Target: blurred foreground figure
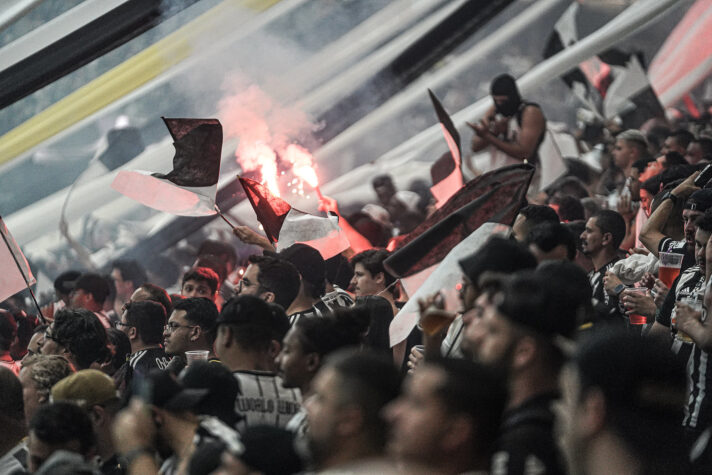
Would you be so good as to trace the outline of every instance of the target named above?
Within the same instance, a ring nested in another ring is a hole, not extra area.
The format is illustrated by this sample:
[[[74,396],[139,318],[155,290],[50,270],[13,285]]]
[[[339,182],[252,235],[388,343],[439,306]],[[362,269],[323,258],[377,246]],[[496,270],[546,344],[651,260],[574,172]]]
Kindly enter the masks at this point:
[[[0,425],[2,429],[2,435],[0,435],[0,474],[15,475],[23,474],[27,464],[27,449],[24,439],[26,435],[26,429],[23,406],[23,389],[18,379],[9,369],[0,367]]]
[[[387,434],[387,426],[383,414],[383,408],[399,394],[399,373],[388,358],[367,353],[340,353],[330,357],[317,375],[312,385],[312,393],[304,402],[309,426],[308,435],[315,471],[346,473],[356,470],[362,470],[366,473],[382,473],[391,469],[390,464],[384,461],[383,457]]]
[[[492,446],[497,434],[507,395],[505,379],[501,374],[470,361],[457,359],[439,359],[427,362],[407,381],[402,395],[387,407],[386,414],[392,426],[388,449],[400,462],[416,464],[442,474],[474,473],[479,470],[485,473],[489,466]]]
[[[572,474],[675,474],[690,473],[686,464],[685,441],[681,424],[685,399],[685,377],[683,368],[670,352],[664,342],[653,339],[644,339],[622,333],[603,332],[592,336],[582,344],[572,362],[567,365],[562,376],[563,405],[562,410],[562,422],[565,450]]]

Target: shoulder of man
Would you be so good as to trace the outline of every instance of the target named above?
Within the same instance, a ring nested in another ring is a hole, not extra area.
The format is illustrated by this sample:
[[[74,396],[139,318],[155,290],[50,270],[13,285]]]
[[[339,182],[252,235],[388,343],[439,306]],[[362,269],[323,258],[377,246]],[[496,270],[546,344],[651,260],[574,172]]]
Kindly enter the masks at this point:
[[[528,474],[532,475],[549,474],[564,474],[564,464],[551,429],[547,429],[544,425],[528,424],[517,427],[500,437],[497,444],[497,448],[492,456],[491,475]]]

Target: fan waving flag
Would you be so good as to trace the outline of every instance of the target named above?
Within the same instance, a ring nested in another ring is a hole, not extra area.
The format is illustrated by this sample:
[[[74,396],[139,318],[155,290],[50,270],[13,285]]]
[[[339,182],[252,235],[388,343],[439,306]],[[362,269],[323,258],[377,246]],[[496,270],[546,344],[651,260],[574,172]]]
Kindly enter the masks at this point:
[[[408,277],[439,263],[452,249],[485,222],[493,222],[511,225],[519,209],[523,206],[526,194],[534,172],[534,167],[526,164],[503,167],[483,175],[469,182],[424,222],[400,241],[397,249],[384,263],[388,271],[396,277]]]
[[[163,118],[164,122],[171,133],[176,151],[173,160],[173,168],[168,174],[154,173],[143,171],[120,171],[112,182],[112,188],[130,198],[152,208],[173,214],[187,216],[202,216],[215,214],[215,199],[219,177],[222,143],[222,127],[218,119],[197,119]]]
[[[0,234],[2,234],[2,243],[0,243],[0,301],[3,301],[18,292],[27,288],[35,283],[35,279],[32,274],[31,270],[25,257],[14,239],[6,227],[4,222],[0,217]]]
[[[240,177],[239,180],[269,240],[275,244],[278,251],[297,243],[306,244],[318,250],[324,259],[328,259],[342,252],[350,247],[349,241],[338,225],[338,217],[334,215],[322,217],[309,214],[292,207],[284,200],[273,195],[267,187],[254,180]]]
[[[664,112],[659,100],[651,86],[645,71],[642,53],[622,51],[616,48],[611,48],[581,63],[578,67],[564,74],[562,78],[571,89],[575,96],[580,99],[595,116],[601,121],[619,116],[623,124],[623,128],[638,128],[650,117],[664,118]],[[545,48],[544,57],[547,58],[579,42],[579,27],[590,23],[587,7],[579,2],[573,2],[556,23]]]
[[[433,185],[430,190],[437,201],[437,206],[440,207],[454,194],[462,187],[464,183],[461,168],[460,136],[450,117],[438,99],[430,89],[427,90],[434,107],[444,135],[449,151],[437,160],[431,168],[431,176]]]

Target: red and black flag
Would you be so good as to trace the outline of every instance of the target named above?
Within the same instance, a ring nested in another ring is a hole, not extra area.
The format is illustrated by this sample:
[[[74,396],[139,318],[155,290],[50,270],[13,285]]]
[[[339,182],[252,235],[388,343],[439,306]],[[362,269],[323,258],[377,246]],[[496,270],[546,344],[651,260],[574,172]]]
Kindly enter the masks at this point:
[[[400,240],[395,251],[384,263],[389,272],[398,277],[408,277],[439,263],[455,246],[486,222],[491,222],[511,225],[519,209],[524,205],[526,193],[534,173],[534,167],[527,164],[520,164],[500,168],[471,180],[417,228]]]
[[[272,194],[267,187],[251,179],[240,177],[239,180],[253,209],[269,240],[276,245],[277,250],[285,249],[296,243],[306,244],[318,250],[324,259],[328,259],[342,252],[350,247],[349,241],[344,233],[338,225],[338,217],[334,215],[323,217],[309,214],[292,207],[288,202]]]
[[[431,190],[432,194],[436,198],[438,207],[442,206],[446,201],[462,187],[464,183],[461,168],[461,147],[460,136],[449,115],[445,110],[441,103],[432,91],[428,88],[428,92],[442,129],[449,151],[443,155],[432,165],[431,170],[432,185]]]
[[[221,123],[216,119],[163,119],[174,141],[175,153],[172,163],[173,167],[171,171],[165,174],[145,171],[120,171],[112,182],[112,187],[124,195],[152,208],[173,214],[188,216],[199,216],[215,214],[215,198],[219,176],[223,136]]]

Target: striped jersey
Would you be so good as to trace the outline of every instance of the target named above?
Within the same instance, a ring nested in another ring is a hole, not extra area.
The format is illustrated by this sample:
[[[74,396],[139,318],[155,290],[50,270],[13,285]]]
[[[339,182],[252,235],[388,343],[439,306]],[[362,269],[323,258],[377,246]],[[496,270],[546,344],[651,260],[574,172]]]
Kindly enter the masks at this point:
[[[165,370],[172,358],[165,353],[164,348],[156,347],[137,351],[129,356],[128,363],[135,372],[143,375],[147,374],[150,370],[155,369]]]
[[[354,301],[348,293],[341,289],[335,286],[335,290],[326,294],[309,309],[307,310],[289,315],[290,326],[292,325],[300,318],[304,316],[323,316],[337,308],[342,307],[350,307],[354,305]]]
[[[239,390],[236,402],[236,412],[246,417],[236,425],[241,432],[248,426],[261,425],[265,424],[285,428],[290,419],[298,412],[301,406],[301,395],[299,390],[295,388],[284,388],[280,377],[273,373],[261,371],[240,371],[233,372],[239,384]]]
[[[684,408],[683,426],[693,430],[703,430],[712,424],[712,402],[709,395],[712,390],[712,363],[708,353],[700,349],[696,344],[682,341],[673,329],[671,324],[676,312],[675,303],[681,301],[686,297],[696,295],[701,297],[704,293],[704,275],[698,266],[692,266],[681,273],[674,282],[670,291],[656,317],[656,321],[672,329],[674,338],[672,348],[677,357],[687,362],[686,366],[688,399]]]

